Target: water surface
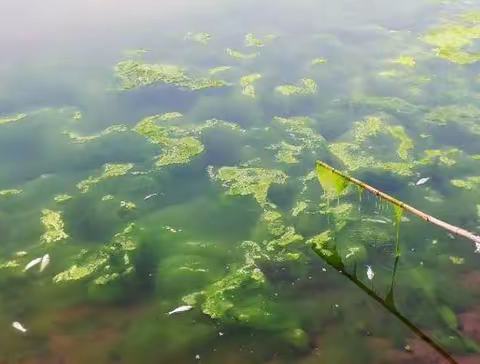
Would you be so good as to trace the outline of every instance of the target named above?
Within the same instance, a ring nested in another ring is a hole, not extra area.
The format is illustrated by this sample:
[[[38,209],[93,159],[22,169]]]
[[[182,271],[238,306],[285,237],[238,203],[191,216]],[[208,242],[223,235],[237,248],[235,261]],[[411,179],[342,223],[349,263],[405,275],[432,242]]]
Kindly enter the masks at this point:
[[[0,4],[0,243],[0,362],[5,363],[389,363],[480,363],[479,249],[471,242],[455,237],[404,212],[398,234],[393,207],[350,186],[342,196],[331,196],[323,191],[315,174],[315,161],[322,160],[432,215],[473,232],[480,233],[480,139],[479,71],[480,7],[469,1],[296,0],[266,1],[51,1],[36,3],[25,0]],[[40,272],[40,263],[25,271],[26,264],[47,254],[51,262]],[[175,307],[192,306],[182,313],[168,315]],[[16,330],[11,323],[20,322],[27,332]],[[414,185],[421,177],[430,177],[423,186]]]

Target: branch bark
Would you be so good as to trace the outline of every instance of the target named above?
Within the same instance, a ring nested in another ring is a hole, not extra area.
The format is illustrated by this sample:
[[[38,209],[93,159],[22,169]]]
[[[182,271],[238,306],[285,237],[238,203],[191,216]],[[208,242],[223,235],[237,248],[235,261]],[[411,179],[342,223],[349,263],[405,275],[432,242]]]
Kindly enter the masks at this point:
[[[317,165],[321,166],[342,177],[354,184],[363,188],[376,196],[396,205],[407,211],[428,222],[450,232],[451,233],[473,241],[476,244],[480,244],[480,236],[474,234],[464,229],[450,224],[425,213],[387,194],[382,192],[375,188],[359,180],[349,176],[325,163],[321,161],[317,161]]]

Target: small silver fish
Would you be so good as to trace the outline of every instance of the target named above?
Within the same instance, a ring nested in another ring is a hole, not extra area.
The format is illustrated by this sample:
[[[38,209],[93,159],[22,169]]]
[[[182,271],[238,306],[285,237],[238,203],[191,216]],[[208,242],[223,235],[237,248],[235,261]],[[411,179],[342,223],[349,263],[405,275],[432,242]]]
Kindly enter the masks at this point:
[[[374,273],[371,267],[372,266],[367,265],[367,277],[370,281],[371,280],[373,279],[375,274]]]
[[[480,243],[475,242],[475,249],[474,253],[480,253]]]
[[[50,262],[50,258],[49,254],[45,254],[42,258],[41,260],[40,271],[41,272],[47,267]]]
[[[168,311],[168,315],[170,315],[185,312],[190,310],[194,307],[193,306],[187,305],[182,305],[169,312]]]
[[[43,258],[36,258],[34,259],[28,263],[24,269],[24,271],[26,271],[38,264],[41,263],[42,259]]]
[[[27,329],[20,323],[16,321],[12,323],[12,327],[17,330],[23,333],[26,333],[27,331]]]
[[[431,177],[424,177],[426,178],[422,178],[416,182],[416,186],[420,186],[428,182],[430,178]]]
[[[144,197],[145,202],[146,201],[152,198],[157,196],[159,194],[157,193],[153,193],[151,194],[150,194]]]
[[[379,219],[365,218],[363,218],[362,221],[364,221],[378,223],[386,224],[387,222],[387,221]]]

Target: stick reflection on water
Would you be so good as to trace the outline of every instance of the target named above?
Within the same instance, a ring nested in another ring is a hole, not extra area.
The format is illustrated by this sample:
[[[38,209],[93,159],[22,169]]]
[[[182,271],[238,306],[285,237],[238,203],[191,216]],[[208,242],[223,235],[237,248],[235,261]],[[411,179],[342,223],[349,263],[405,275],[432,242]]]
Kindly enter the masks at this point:
[[[341,274],[347,278],[358,287],[396,317],[417,335],[428,345],[445,359],[447,362],[457,364],[458,362],[447,352],[430,337],[397,310],[394,301],[394,288],[395,278],[400,257],[398,254],[395,260],[391,283],[389,291],[385,298],[381,297],[371,289],[369,288],[356,277],[356,266],[354,266],[354,274],[348,273],[341,259],[340,255],[336,251],[331,255],[327,256],[320,251],[313,249],[317,255],[318,255]]]

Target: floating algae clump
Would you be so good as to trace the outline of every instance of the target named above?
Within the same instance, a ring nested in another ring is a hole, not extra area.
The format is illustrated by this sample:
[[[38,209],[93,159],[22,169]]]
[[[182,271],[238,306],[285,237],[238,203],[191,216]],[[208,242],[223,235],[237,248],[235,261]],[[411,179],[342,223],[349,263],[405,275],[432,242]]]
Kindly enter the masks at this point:
[[[240,84],[242,87],[242,94],[253,99],[255,99],[255,88],[253,84],[256,81],[262,77],[260,73],[255,73],[245,76],[243,76],[240,80]]]
[[[229,66],[218,66],[220,67],[211,68],[208,72],[209,75],[214,75],[218,73],[224,72],[229,70],[233,67]]]
[[[23,113],[13,116],[5,117],[0,117],[0,125],[15,122],[21,120],[27,117],[27,114]]]
[[[17,189],[7,189],[5,190],[0,190],[0,196],[7,197],[15,196],[18,195],[24,191]]]
[[[389,134],[400,142],[399,146],[397,150],[397,154],[401,159],[406,160],[409,158],[409,152],[413,149],[414,145],[413,142],[406,133],[403,127],[399,125],[395,126],[389,126],[384,118],[373,116],[367,116],[365,121],[361,122],[355,122],[353,128],[354,138],[357,143],[362,143],[368,140],[367,138],[376,136],[380,133]]]
[[[274,236],[278,236],[282,235],[285,231],[285,227],[282,221],[282,214],[276,211],[275,211],[268,210],[263,213],[261,218],[262,220],[263,221],[267,223],[267,228],[270,234]]]
[[[392,61],[394,63],[404,65],[411,68],[415,67],[416,63],[416,61],[414,57],[410,56],[402,56]]]
[[[155,164],[158,167],[170,165],[175,164],[184,164],[189,162],[196,156],[200,154],[204,151],[204,146],[201,142],[196,139],[192,137],[184,137],[186,138],[174,139],[170,139],[166,142],[163,143],[164,149],[162,154],[158,158]]]
[[[414,147],[413,141],[409,138],[402,126],[393,126],[388,128],[392,136],[397,139],[400,143],[397,152],[398,155],[401,159],[406,160],[409,158],[409,153]]]
[[[413,163],[391,162],[383,162],[377,161],[374,157],[369,155],[359,146],[352,143],[334,143],[329,145],[330,151],[346,166],[348,170],[353,171],[360,169],[369,169],[367,168],[387,170],[402,176],[411,176],[413,173],[412,168],[413,170],[414,164]]]
[[[320,252],[325,255],[328,256],[332,255],[332,253],[328,248],[327,243],[331,241],[332,239],[331,230],[327,230],[311,238],[306,241],[306,244],[310,246],[315,250]]]
[[[257,39],[253,33],[248,33],[245,37],[245,46],[250,47],[257,47],[259,48],[264,46],[266,44],[261,40]]]
[[[198,33],[188,32],[185,37],[185,40],[190,40],[207,45],[208,43],[211,39],[212,38],[210,34],[202,32]]]
[[[290,133],[292,137],[302,143],[306,148],[314,149],[318,147],[325,140],[322,136],[318,134],[308,125],[312,123],[313,120],[309,117],[294,117],[288,118],[278,117],[274,117],[274,121],[279,123],[285,126],[286,130]]]
[[[242,243],[242,247],[246,250],[245,257],[245,263],[239,268],[234,270],[218,281],[207,287],[204,291],[198,292],[185,296],[182,300],[186,303],[192,305],[196,304],[202,297],[204,300],[201,306],[203,312],[213,318],[220,319],[235,319],[235,314],[232,310],[234,307],[234,301],[242,288],[249,289],[259,287],[265,283],[265,277],[261,270],[255,265],[255,259],[260,257],[259,253],[262,249],[255,242],[247,242]]]
[[[368,107],[373,108],[377,111],[393,112],[410,114],[418,111],[418,107],[400,98],[394,97],[387,97],[365,96],[356,97],[351,101],[355,105],[359,105]]]
[[[61,194],[63,195],[58,195],[54,197],[54,201],[58,203],[62,203],[67,201],[71,199],[73,197],[67,194]]]
[[[64,223],[60,212],[44,209],[42,213],[41,221],[45,228],[45,233],[40,237],[41,242],[46,243],[51,243],[63,240],[70,236],[64,232]]]
[[[66,281],[79,280],[87,277],[98,270],[100,267],[107,263],[107,257],[95,257],[97,256],[91,258],[86,262],[82,265],[73,265],[67,270],[56,275],[53,279],[54,282],[57,283]]]
[[[480,39],[480,26],[477,24],[472,25],[466,24],[459,23],[442,26],[429,32],[422,38],[425,42],[437,47],[434,50],[437,56],[459,64],[469,64],[480,60],[480,54],[476,53],[469,53],[464,51],[463,48],[471,45],[474,40]]]
[[[311,61],[311,65],[315,65],[327,63],[327,59],[323,58],[316,58]]]
[[[303,78],[297,85],[283,85],[275,87],[275,91],[281,94],[286,96],[295,95],[307,95],[314,94],[317,90],[317,85],[315,81],[307,78]]]
[[[292,208],[291,212],[292,216],[296,217],[301,213],[306,210],[306,209],[308,206],[307,201],[297,201],[295,206]]]
[[[426,165],[433,164],[438,161],[443,164],[450,167],[458,163],[452,158],[458,156],[463,152],[456,148],[451,148],[447,150],[425,150],[424,152],[425,156],[417,164]]]
[[[122,176],[126,174],[133,168],[133,164],[129,163],[129,164],[104,164],[104,170],[101,176],[96,178],[90,177],[86,180],[79,182],[76,186],[81,190],[82,194],[88,192],[91,186],[95,184],[115,177]]]
[[[366,141],[367,138],[371,136],[375,136],[381,131],[385,128],[385,123],[383,119],[379,117],[372,116],[368,116],[364,122],[355,122],[353,126],[353,131],[355,142],[360,143]]]
[[[480,126],[477,121],[480,117],[480,110],[473,105],[461,105],[463,106],[452,105],[448,106],[443,106],[433,109],[432,111],[425,115],[425,121],[431,123],[443,126],[449,123],[454,123],[467,128],[471,132],[475,134],[480,134]]]
[[[234,58],[239,59],[244,59],[244,60],[256,58],[259,54],[260,53],[257,53],[245,54],[234,50],[230,48],[227,48],[226,51],[227,54]]]
[[[214,178],[222,181],[224,186],[228,188],[227,195],[252,195],[262,207],[267,203],[267,195],[270,185],[274,183],[279,184],[285,183],[287,179],[287,175],[283,172],[279,170],[270,169],[254,168],[222,167],[217,172]]]
[[[115,68],[116,75],[121,79],[123,89],[130,89],[150,85],[157,83],[171,84],[184,89],[188,89],[194,91],[214,87],[220,87],[228,85],[225,81],[208,78],[192,78],[188,76],[183,68],[174,65],[156,64],[149,64],[134,60],[126,60],[118,63]]]
[[[271,241],[267,244],[267,250],[269,251],[273,251],[277,249],[278,248],[283,248],[289,245],[294,243],[303,241],[303,237],[295,232],[295,229],[292,227],[288,227],[283,235],[276,239]]]
[[[134,224],[130,224],[121,232],[116,234],[110,242],[104,246],[91,253],[84,251],[76,258],[77,262],[66,270],[56,275],[52,280],[56,283],[80,280],[87,278],[97,273],[99,273],[92,284],[97,285],[104,285],[114,280],[124,277],[132,272],[133,268],[129,254],[136,249],[137,246],[130,235],[134,232]]]
[[[161,155],[157,157],[156,166],[158,167],[176,164],[184,164],[189,162],[196,156],[204,151],[204,145],[199,141],[193,137],[171,138],[168,134],[183,135],[188,131],[174,126],[161,126],[156,123],[157,120],[166,121],[175,119],[183,116],[179,113],[169,113],[167,114],[150,116],[142,120],[135,126],[133,130],[140,135],[147,137],[151,143],[158,144],[163,147],[163,151]],[[215,124],[212,120],[211,124]]]
[[[353,135],[356,143],[343,142],[330,144],[329,149],[350,171],[369,168],[387,170],[397,174],[407,176],[413,174],[412,170],[415,164],[411,159],[410,153],[414,147],[413,141],[406,133],[403,127],[399,125],[389,125],[384,117],[371,116],[367,116],[365,121],[355,122],[353,128]],[[382,162],[368,152],[371,150],[379,150],[380,146],[388,147],[394,143],[388,143],[381,139],[377,142],[376,138],[380,135],[399,141],[398,147],[395,152],[402,162],[391,162],[392,156],[389,150],[385,150],[379,153],[379,157],[387,161]]]
[[[277,151],[276,158],[277,161],[289,164],[295,164],[299,162],[297,158],[301,152],[303,148],[300,146],[295,146],[282,141],[282,142],[269,146],[268,149]]]
[[[469,190],[473,189],[479,185],[480,185],[480,176],[472,176],[466,178],[468,179],[464,180],[458,179],[451,180],[452,184],[457,187],[462,188]]]
[[[88,136],[80,136],[72,132],[65,132],[64,134],[68,135],[72,142],[77,143],[82,143],[92,141],[104,136],[111,134],[116,133],[126,132],[128,129],[126,126],[122,125],[114,125],[109,127],[101,132],[100,133]]]
[[[136,209],[136,204],[130,201],[121,201],[120,204],[121,208],[122,208],[128,211],[132,211],[132,210]]]

